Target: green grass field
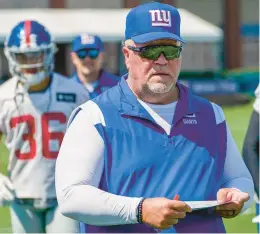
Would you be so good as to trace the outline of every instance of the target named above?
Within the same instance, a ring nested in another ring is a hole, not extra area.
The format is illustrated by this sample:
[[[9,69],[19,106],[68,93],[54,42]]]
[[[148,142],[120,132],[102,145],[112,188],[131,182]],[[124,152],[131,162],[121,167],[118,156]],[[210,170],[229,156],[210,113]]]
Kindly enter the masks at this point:
[[[224,110],[228,124],[232,132],[234,138],[240,150],[242,149],[243,142],[248,124],[250,117],[252,109],[252,103],[247,104],[239,106],[229,107],[224,107]],[[254,208],[253,207],[249,210],[249,214],[245,214],[237,217],[233,219],[225,220],[225,225],[228,233],[256,233],[256,226],[250,222],[254,216],[253,212]],[[9,212],[8,208],[0,208],[0,232],[9,232],[11,224],[10,223]],[[3,144],[0,144],[0,171],[6,173],[8,159],[7,152]]]

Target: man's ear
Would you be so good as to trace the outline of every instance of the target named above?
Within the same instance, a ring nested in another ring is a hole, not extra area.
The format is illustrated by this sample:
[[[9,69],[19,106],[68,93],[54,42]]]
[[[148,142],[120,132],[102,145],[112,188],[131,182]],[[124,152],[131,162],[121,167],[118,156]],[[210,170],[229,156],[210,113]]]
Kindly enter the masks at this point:
[[[123,48],[122,46],[122,52],[124,56],[125,60],[125,64],[128,70],[129,68],[129,63],[130,53],[129,49],[124,46]]]
[[[70,56],[71,54],[71,60],[74,66],[75,65],[76,66],[78,62],[78,58],[76,53],[75,52],[71,52]]]

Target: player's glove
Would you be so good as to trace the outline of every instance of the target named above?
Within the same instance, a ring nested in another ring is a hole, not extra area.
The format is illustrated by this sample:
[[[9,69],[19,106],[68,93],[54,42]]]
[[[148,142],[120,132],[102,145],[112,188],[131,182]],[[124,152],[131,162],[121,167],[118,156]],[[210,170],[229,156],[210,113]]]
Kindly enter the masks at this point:
[[[254,223],[260,223],[260,215],[257,216],[252,219],[253,224]]]
[[[0,175],[0,206],[6,206],[10,204],[14,199],[14,191],[12,183],[9,178],[1,174]]]

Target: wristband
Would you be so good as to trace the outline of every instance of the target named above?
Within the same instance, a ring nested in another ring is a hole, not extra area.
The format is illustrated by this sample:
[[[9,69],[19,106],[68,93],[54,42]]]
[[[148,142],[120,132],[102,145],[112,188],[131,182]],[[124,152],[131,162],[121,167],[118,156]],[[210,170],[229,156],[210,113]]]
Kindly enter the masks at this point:
[[[137,213],[136,211],[137,215],[137,222],[139,223],[143,223],[142,220],[143,222],[142,217],[142,208],[143,202],[145,199],[146,198],[142,198],[139,203],[137,207]]]

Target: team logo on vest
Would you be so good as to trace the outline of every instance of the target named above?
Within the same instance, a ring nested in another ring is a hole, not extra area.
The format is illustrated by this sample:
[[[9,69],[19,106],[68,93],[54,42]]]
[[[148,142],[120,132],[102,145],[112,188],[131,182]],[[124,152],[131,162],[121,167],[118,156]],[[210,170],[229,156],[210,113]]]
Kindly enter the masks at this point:
[[[170,11],[162,10],[150,10],[149,12],[151,16],[152,26],[162,26],[171,27],[171,15]]]
[[[187,117],[183,119],[183,123],[186,124],[197,124],[197,120],[193,118],[196,118],[196,115],[194,114],[188,114],[183,117]]]

